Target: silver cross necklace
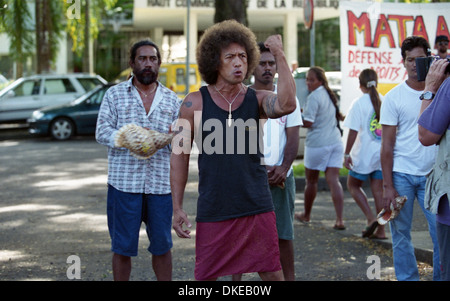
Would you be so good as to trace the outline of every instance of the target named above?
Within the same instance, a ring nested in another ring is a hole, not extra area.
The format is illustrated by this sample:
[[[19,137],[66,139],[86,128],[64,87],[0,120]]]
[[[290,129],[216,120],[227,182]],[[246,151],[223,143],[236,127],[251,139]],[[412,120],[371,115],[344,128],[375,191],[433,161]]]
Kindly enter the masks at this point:
[[[231,102],[226,98],[224,96],[217,88],[216,85],[214,85],[215,89],[226,101],[229,105],[228,125],[230,127],[231,127],[232,121],[232,109],[231,111],[232,105],[239,95],[241,93],[242,89],[242,83],[239,91]]]

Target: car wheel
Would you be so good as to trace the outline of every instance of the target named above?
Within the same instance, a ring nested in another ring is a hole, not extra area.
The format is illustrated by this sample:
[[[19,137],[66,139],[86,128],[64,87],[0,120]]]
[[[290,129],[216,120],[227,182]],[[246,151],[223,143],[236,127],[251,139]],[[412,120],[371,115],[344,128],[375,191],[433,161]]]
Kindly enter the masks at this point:
[[[59,118],[53,121],[50,129],[50,133],[53,138],[57,140],[66,140],[73,136],[74,132],[74,126],[73,122],[66,118]]]

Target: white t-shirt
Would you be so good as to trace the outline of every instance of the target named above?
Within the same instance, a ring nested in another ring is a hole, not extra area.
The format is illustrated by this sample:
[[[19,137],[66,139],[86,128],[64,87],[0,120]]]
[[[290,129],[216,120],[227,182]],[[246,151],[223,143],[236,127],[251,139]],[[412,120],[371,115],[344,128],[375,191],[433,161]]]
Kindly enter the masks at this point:
[[[358,134],[350,152],[353,164],[352,170],[361,174],[368,174],[377,170],[381,170],[380,154],[381,142],[381,126],[376,119],[375,111],[371,102],[370,95],[364,93],[361,97],[354,100],[344,121],[343,125],[348,128],[357,132]],[[381,94],[379,99],[382,99]]]
[[[342,143],[341,134],[337,127],[336,110],[329,96],[327,91],[322,85],[317,88],[308,95],[305,109],[303,113],[303,120],[308,121],[314,124],[308,129],[306,137],[305,144],[308,147],[319,147],[333,145],[338,143]]]
[[[273,166],[278,166],[282,164],[284,156],[284,151],[287,140],[286,133],[285,129],[291,127],[299,126],[303,125],[301,114],[300,107],[298,99],[295,100],[297,104],[296,108],[293,112],[288,115],[283,116],[279,118],[273,119],[268,119],[264,126],[264,161],[266,165]],[[289,176],[292,171],[292,165],[287,175]],[[275,87],[275,93],[276,91],[276,85]]]
[[[421,104],[420,96],[423,91],[417,91],[411,88],[404,81],[387,93],[381,107],[380,119],[380,124],[385,125],[397,126],[397,132],[393,155],[393,171],[419,176],[425,176],[431,169],[435,161],[436,149],[435,145],[426,147],[421,144],[418,138],[418,128],[417,123],[419,116]]]

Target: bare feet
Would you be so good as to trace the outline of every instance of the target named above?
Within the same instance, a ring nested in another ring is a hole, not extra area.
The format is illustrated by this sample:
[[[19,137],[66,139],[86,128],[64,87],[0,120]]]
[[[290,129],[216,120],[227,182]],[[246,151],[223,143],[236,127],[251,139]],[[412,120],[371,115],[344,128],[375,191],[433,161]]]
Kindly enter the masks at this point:
[[[310,221],[310,219],[305,217],[305,215],[302,211],[302,213],[295,213],[294,218],[304,224],[308,224]]]

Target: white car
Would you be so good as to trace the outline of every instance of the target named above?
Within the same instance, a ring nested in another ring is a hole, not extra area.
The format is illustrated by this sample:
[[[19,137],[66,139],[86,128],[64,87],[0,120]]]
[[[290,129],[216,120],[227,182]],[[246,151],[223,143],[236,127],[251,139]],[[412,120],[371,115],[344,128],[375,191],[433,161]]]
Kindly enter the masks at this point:
[[[67,103],[77,98],[101,84],[107,84],[107,81],[98,75],[94,75],[78,73],[73,74],[55,75],[36,75],[19,79],[0,91],[0,122],[5,122],[26,121],[34,111],[45,106],[56,105]]]

